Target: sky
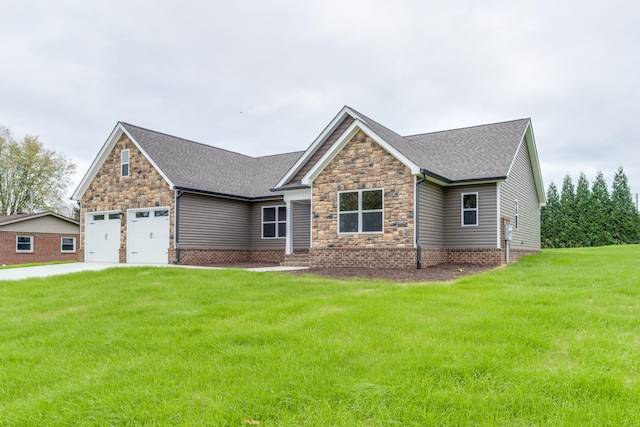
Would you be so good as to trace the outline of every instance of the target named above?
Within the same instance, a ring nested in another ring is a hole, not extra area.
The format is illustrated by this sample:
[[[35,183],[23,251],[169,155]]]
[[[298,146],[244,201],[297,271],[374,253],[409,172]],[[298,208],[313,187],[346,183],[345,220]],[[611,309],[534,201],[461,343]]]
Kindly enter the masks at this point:
[[[454,0],[380,0],[264,1],[64,0],[0,0],[2,19],[0,29],[0,122],[17,136],[36,135],[44,145],[74,160],[79,165],[70,196],[118,121],[124,122],[253,156],[305,150],[344,105],[348,105],[402,135],[430,132],[531,117],[545,188],[553,181],[559,188],[566,173],[576,182],[580,171],[592,182],[600,170],[611,187],[617,167],[623,167],[634,195],[640,191],[640,152],[636,132],[640,108],[640,1],[546,0],[529,2]]]

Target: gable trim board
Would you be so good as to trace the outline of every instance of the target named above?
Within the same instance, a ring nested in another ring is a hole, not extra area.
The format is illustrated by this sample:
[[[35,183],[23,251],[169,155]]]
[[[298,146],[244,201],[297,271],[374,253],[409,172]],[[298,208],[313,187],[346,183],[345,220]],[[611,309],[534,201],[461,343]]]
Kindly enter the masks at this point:
[[[417,245],[417,223],[423,224],[430,218],[443,218],[442,230],[432,235],[442,236],[443,244],[422,245],[439,260],[466,259],[483,263],[495,263],[504,249],[501,233],[505,221],[502,188],[512,180],[518,154],[526,147],[533,182],[526,188],[532,188],[539,205],[545,204],[545,196],[530,118],[404,137],[345,105],[304,151],[255,158],[119,122],[103,145],[72,197],[78,200],[90,200],[95,192],[86,194],[120,140],[129,140],[140,154],[129,162],[145,162],[158,173],[153,179],[164,181],[166,190],[172,192],[169,210],[172,216],[167,253],[168,259],[188,263],[211,263],[215,259],[230,262],[264,259],[278,260],[308,244],[311,265],[320,266],[343,258],[356,265],[366,264],[357,254],[377,259],[371,265],[380,266],[380,257],[389,259],[383,265],[392,266],[400,260],[411,259],[406,265],[415,265]],[[339,220],[336,204],[339,190],[370,189],[371,185],[384,189],[384,241],[358,232],[358,239],[348,239],[341,233],[319,242],[334,242],[326,248],[318,245],[317,233],[333,233],[334,227],[317,226]],[[287,206],[287,237],[274,245],[261,238],[261,225],[256,216],[265,203]],[[130,216],[138,209],[153,209],[167,205],[153,195],[136,193],[128,198],[141,200],[136,204],[109,205],[110,195],[103,195],[104,203],[91,205],[125,212],[121,234],[127,237],[131,227]],[[461,231],[461,192],[479,191],[478,226]],[[248,236],[234,240],[234,247],[227,247],[216,233],[205,233],[231,220],[223,229],[233,241],[236,231],[242,230]],[[134,179],[118,184],[122,191],[134,193],[134,184],[144,189],[146,176],[138,171]],[[380,162],[349,161],[347,156],[367,156],[366,152],[376,152]],[[325,196],[322,215],[318,215],[314,199],[320,190]],[[120,259],[130,261],[127,239],[121,240]],[[438,210],[436,203],[442,203],[443,214],[422,211],[422,203]],[[347,146],[366,141],[359,151],[345,151]],[[417,191],[437,199],[417,202]],[[440,192],[422,191],[427,184],[440,188]],[[221,208],[216,221],[209,206]],[[201,212],[189,201],[198,197]],[[312,239],[307,242],[303,229],[308,229]],[[349,171],[348,164],[359,165],[357,171]],[[518,191],[518,184],[509,184],[510,191]],[[80,204],[84,215],[91,207]],[[190,241],[189,235],[202,237],[209,240],[197,239]],[[349,187],[340,181],[348,175]],[[379,171],[375,177],[367,176],[374,170]],[[322,175],[322,186],[314,185]],[[130,163],[130,175],[137,166]],[[426,228],[435,232],[432,223]],[[103,193],[111,190],[102,185]],[[340,158],[340,168],[334,168]],[[418,178],[425,179],[417,186]]]
[[[122,122],[118,122],[108,138],[105,142],[75,191],[71,197],[72,200],[79,200],[84,194],[90,184],[96,176],[103,164],[123,134],[126,134],[129,139],[151,164],[167,183],[172,190],[175,187],[171,181],[155,163],[130,133],[125,128]],[[131,175],[131,166],[129,171]]]
[[[404,165],[410,169],[411,173],[415,175],[420,173],[420,168],[395,149],[358,119],[357,118],[302,179],[301,182],[302,185],[307,185],[317,177],[331,162],[352,138],[356,135],[358,131],[361,131],[371,138],[380,146]]]
[[[358,118],[357,114],[350,108],[345,105],[316,138],[302,155],[280,180],[276,183],[275,188],[283,187],[288,181],[294,177],[297,172],[301,169],[304,164],[308,162],[311,157],[328,137],[335,131],[347,116]]]

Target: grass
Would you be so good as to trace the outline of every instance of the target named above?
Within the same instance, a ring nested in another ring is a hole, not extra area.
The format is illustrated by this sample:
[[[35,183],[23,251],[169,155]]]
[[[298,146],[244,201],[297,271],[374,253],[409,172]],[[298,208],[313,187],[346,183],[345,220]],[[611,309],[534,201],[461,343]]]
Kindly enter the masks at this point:
[[[640,280],[639,245],[587,249],[549,250],[505,268],[445,284],[396,284],[380,281],[345,281],[271,273],[145,268],[116,269],[0,284],[0,425],[101,425],[340,426],[506,425],[510,426],[615,425],[640,425]]]
[[[56,261],[40,263],[32,263],[18,264],[0,265],[0,270],[3,269],[21,268],[26,267],[41,266],[46,265],[65,264],[69,263],[73,263],[77,262],[72,260],[70,261]]]

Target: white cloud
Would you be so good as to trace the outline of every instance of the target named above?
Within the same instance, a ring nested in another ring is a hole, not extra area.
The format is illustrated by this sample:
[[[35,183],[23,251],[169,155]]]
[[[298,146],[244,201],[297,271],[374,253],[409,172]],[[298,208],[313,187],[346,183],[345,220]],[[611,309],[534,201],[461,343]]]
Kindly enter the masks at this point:
[[[591,178],[600,169],[610,182],[619,164],[625,167],[633,191],[640,191],[639,156],[635,140],[635,123],[640,99],[636,76],[640,75],[639,29],[636,24],[640,4],[617,0],[606,3],[572,1],[523,3],[502,1],[474,2],[463,0],[436,3],[411,0],[387,1],[321,1],[206,2],[189,0],[177,3],[138,1],[25,1],[3,6],[3,25],[0,29],[4,65],[0,69],[0,122],[19,134],[38,134],[44,143],[89,165],[118,119],[253,155],[304,149],[346,103],[401,133],[409,134],[526,117],[532,117],[546,184],[583,171]]]

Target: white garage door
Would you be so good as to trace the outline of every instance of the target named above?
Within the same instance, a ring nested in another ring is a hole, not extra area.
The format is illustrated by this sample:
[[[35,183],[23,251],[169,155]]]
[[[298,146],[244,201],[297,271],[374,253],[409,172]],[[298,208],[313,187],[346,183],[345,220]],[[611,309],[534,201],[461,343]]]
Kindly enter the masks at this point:
[[[119,212],[95,212],[86,214],[85,221],[85,262],[108,262],[119,263],[120,236],[120,229],[121,221]]]
[[[168,207],[152,208],[129,210],[127,212],[127,262],[131,263],[168,264],[168,259],[170,220]]]

